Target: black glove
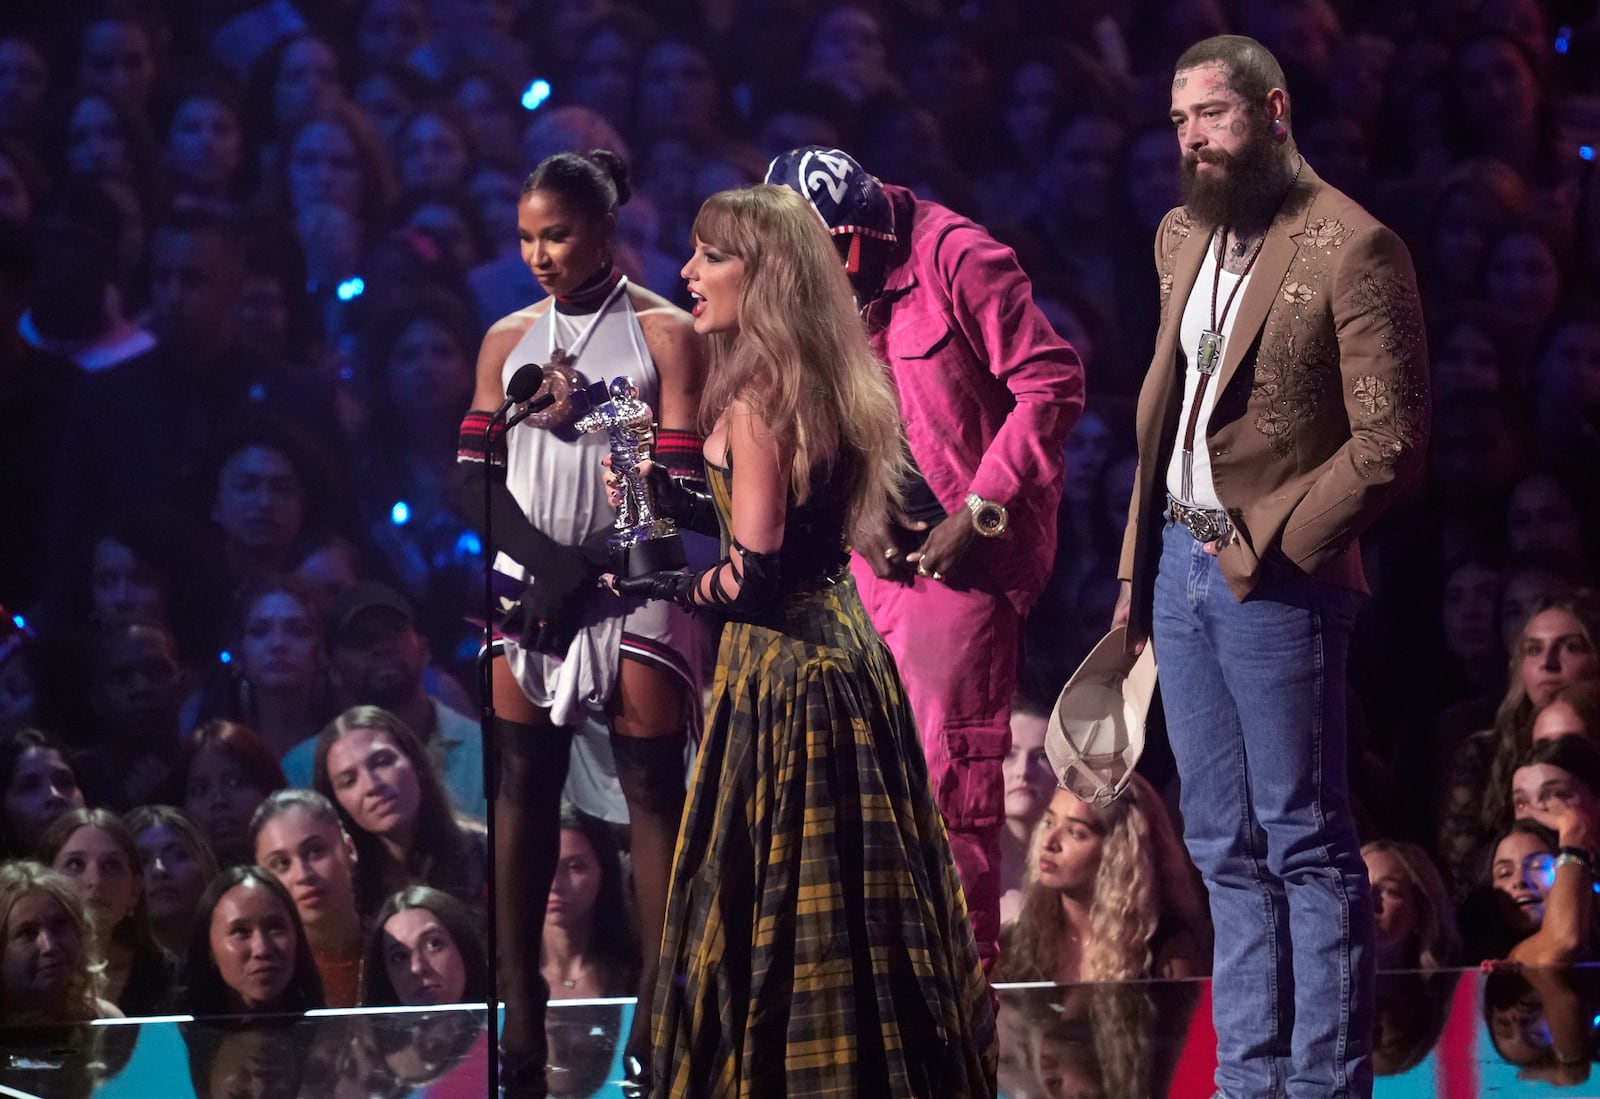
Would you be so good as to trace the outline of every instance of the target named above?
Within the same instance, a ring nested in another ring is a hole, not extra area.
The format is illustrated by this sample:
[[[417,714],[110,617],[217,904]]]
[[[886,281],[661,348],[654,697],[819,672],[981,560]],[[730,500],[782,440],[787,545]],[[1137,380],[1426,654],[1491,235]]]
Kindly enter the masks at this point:
[[[652,500],[659,514],[674,521],[680,528],[713,537],[720,536],[720,524],[712,494],[692,489],[685,480],[673,477],[661,464],[652,463],[647,472],[646,481]]]
[[[552,545],[541,557],[538,569],[531,573],[520,600],[507,610],[500,623],[502,633],[516,639],[524,649],[563,654],[576,634],[578,603],[594,585],[599,572],[580,548]]]
[[[614,588],[619,594],[634,596],[649,600],[667,600],[675,602],[686,609],[693,609],[695,588],[698,580],[698,574],[678,571],[655,571],[636,577],[615,577]]]

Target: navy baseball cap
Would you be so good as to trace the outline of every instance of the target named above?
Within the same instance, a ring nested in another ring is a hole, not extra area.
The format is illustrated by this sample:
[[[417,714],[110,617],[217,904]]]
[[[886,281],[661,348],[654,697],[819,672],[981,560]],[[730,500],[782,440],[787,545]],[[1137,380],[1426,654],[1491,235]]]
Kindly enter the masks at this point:
[[[832,235],[856,234],[889,242],[896,242],[892,210],[880,183],[851,156],[839,149],[820,146],[805,146],[781,154],[772,161],[766,173],[765,183],[789,187],[808,200]]]

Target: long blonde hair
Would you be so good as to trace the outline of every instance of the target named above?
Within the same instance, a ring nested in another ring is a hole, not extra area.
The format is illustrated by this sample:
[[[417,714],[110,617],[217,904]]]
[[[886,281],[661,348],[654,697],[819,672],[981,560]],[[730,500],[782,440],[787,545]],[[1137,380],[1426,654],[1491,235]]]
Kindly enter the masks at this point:
[[[781,449],[794,453],[790,491],[797,504],[808,498],[814,473],[844,456],[857,459],[846,464],[848,513],[852,528],[875,523],[898,498],[905,465],[898,405],[884,367],[871,350],[839,255],[819,218],[800,195],[783,186],[757,185],[713,194],[702,206],[692,230],[696,239],[744,262],[737,331],[710,336],[712,367],[699,408],[703,427],[708,429],[736,398],[747,402],[773,432]]]
[[[1081,980],[1136,980],[1149,975],[1153,962],[1150,944],[1161,915],[1161,896],[1150,814],[1165,811],[1148,784],[1136,781],[1106,808],[1092,811],[1104,832],[1100,864],[1094,878],[1089,937],[1083,960]],[[1003,943],[1001,981],[1057,980],[1059,948],[1068,934],[1059,891],[1037,882],[1038,859],[1045,828],[1042,820],[1031,839],[1022,906]]]
[[[43,1011],[49,1022],[87,1021],[98,1017],[101,993],[105,986],[104,962],[99,958],[92,917],[78,888],[67,876],[34,860],[15,860],[0,864],[0,930],[4,928],[16,903],[28,894],[38,892],[53,898],[73,923],[79,936],[80,954],[73,964],[72,973],[60,1004],[61,1017],[51,1016],[48,1005],[12,1003],[10,990],[0,989],[0,1013],[13,1021],[19,1015],[31,1017]]]

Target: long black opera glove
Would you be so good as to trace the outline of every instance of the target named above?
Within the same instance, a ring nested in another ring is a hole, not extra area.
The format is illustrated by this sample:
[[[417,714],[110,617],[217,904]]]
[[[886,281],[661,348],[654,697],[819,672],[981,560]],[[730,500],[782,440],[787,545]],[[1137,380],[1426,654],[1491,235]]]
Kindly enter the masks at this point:
[[[711,493],[699,491],[691,487],[687,479],[672,476],[665,467],[657,463],[652,463],[647,474],[647,485],[652,499],[659,514],[674,521],[679,528],[714,537],[720,536],[720,523]]]
[[[708,610],[734,620],[755,621],[782,596],[779,552],[763,553],[748,550],[734,540],[733,545],[739,552],[739,558],[728,557],[701,573],[659,571],[632,578],[617,578],[614,583],[618,592],[647,599],[668,599],[690,610]],[[730,592],[725,582],[730,577],[738,583],[737,590]],[[702,596],[701,579],[706,580]]]
[[[465,514],[482,528],[485,520],[483,476],[494,478],[490,488],[490,512],[495,546],[485,552],[502,551],[526,568],[530,575],[521,600],[507,611],[500,624],[502,632],[518,640],[524,648],[548,652],[564,652],[575,634],[577,604],[592,590],[599,575],[610,566],[604,530],[585,545],[574,547],[556,542],[531,524],[504,483],[503,471],[477,463],[458,463],[458,501]]]
[[[649,600],[664,600],[674,602],[686,609],[694,609],[694,591],[700,574],[677,571],[655,571],[636,577],[616,577],[614,583],[617,593]]]

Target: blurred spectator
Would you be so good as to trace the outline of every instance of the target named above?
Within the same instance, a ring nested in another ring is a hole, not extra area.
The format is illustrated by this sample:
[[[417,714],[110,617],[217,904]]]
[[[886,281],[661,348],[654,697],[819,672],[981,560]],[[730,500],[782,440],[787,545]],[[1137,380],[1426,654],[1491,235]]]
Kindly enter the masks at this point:
[[[308,941],[287,891],[265,870],[252,864],[226,868],[210,883],[197,908],[196,921],[185,959],[185,981],[179,1009],[194,1016],[242,1015],[299,1013],[325,1006],[321,984]]]
[[[46,52],[39,42],[25,35],[12,32],[0,32],[0,133],[29,137],[33,136],[40,120],[40,113],[49,93],[51,72]]]
[[[250,68],[248,91],[253,117],[252,128],[266,139],[265,158],[268,163],[288,157],[286,136],[312,116],[336,109],[345,97],[337,51],[330,43],[314,33],[299,31],[275,41]]]
[[[645,45],[653,37],[654,29],[649,19],[632,7],[620,6],[607,16],[592,23],[577,42],[569,69],[553,87],[552,93],[561,104],[585,108],[599,115],[620,132],[632,131],[636,98],[636,76]],[[543,157],[525,162],[535,164]]]
[[[274,755],[250,728],[233,722],[216,720],[201,725],[184,745],[175,784],[185,812],[196,823],[220,867],[224,869],[255,860],[250,826],[257,808],[271,794],[288,786]]]
[[[86,800],[62,748],[40,731],[27,728],[0,745],[0,854],[8,858],[37,857],[44,834],[55,821],[68,811],[83,808]]]
[[[1593,470],[1600,461],[1600,313],[1591,297],[1588,306],[1562,311],[1555,316],[1548,327],[1534,360],[1530,379],[1540,446],[1547,465],[1581,476]],[[1594,512],[1595,494],[1588,492],[1582,502],[1590,512]]]
[[[1378,969],[1383,970],[1440,969],[1457,964],[1460,947],[1452,905],[1442,877],[1422,847],[1403,841],[1380,840],[1364,845],[1361,850],[1371,884],[1377,933]]]
[[[236,420],[233,430],[210,455],[202,477],[195,485],[196,502],[204,499],[221,541],[220,552],[228,580],[235,591],[272,582],[294,564],[300,543],[329,522],[343,492],[328,456],[296,424],[266,420]]]
[[[250,586],[238,597],[238,615],[228,640],[230,660],[217,668],[202,708],[202,717],[219,717],[249,725],[275,761],[312,735],[336,712],[327,680],[326,607],[317,588],[295,576],[279,574]]]
[[[172,98],[164,126],[163,159],[174,208],[195,207],[226,216],[235,214],[252,181],[252,150],[246,138],[243,98],[233,83],[219,76],[194,78],[182,85]]]
[[[377,132],[360,109],[340,101],[304,119],[284,135],[282,162],[263,188],[277,211],[294,219],[306,261],[308,283],[324,294],[333,292],[339,281],[356,274],[365,246],[385,222],[398,190],[394,168]]]
[[[1512,488],[1506,511],[1507,543],[1514,556],[1547,560],[1565,570],[1590,580],[1595,575],[1593,549],[1575,491],[1569,488],[1562,477],[1548,470],[1537,469],[1522,477]]]
[[[479,70],[458,75],[446,90],[448,101],[454,105],[465,125],[469,147],[475,151],[475,167],[493,166],[508,170],[516,169],[521,123],[521,91],[493,71]]]
[[[1021,913],[1004,931],[996,980],[1066,982],[1184,977],[1206,972],[1206,919],[1196,880],[1158,794],[1137,774],[1128,789],[1107,807],[1098,810],[1066,790],[1058,788],[1035,831]]]
[[[98,629],[93,639],[87,677],[92,726],[78,731],[77,738],[89,750],[74,761],[89,802],[121,812],[156,798],[171,780],[180,739],[180,714],[189,686],[172,633],[160,623],[136,618],[118,619]]]
[[[1529,200],[1527,184],[1512,167],[1490,155],[1469,158],[1452,167],[1437,181],[1428,204],[1429,218],[1425,228],[1426,242],[1417,255],[1421,281],[1430,304],[1436,307],[1450,306],[1474,294],[1478,275],[1482,271],[1490,240],[1526,214]]]
[[[202,831],[187,814],[169,805],[145,805],[134,808],[124,818],[138,852],[151,931],[156,943],[176,957],[186,950],[199,899],[219,868]]]
[[[391,714],[375,706],[354,706],[325,727],[315,746],[314,787],[339,807],[341,820],[357,847],[357,901],[363,914],[375,912],[385,897],[410,885],[425,884],[440,889],[481,910],[483,888],[487,871],[482,831],[457,820],[431,759],[414,733]]]
[[[1559,830],[1559,812],[1564,805],[1587,819],[1600,820],[1600,747],[1579,734],[1548,737],[1533,745],[1520,761],[1512,776],[1511,804],[1515,819],[1534,819],[1554,830]]]
[[[120,263],[126,218],[104,187],[79,182],[60,190],[35,222],[35,244],[38,265],[27,301],[29,307],[16,324],[27,343],[69,358],[87,371],[105,371],[141,360],[155,345],[155,337],[130,319],[124,309],[125,290]]]
[[[60,121],[63,142],[58,170],[61,179],[102,186],[112,190],[125,214],[141,226],[158,205],[157,143],[146,119],[132,105],[108,92],[82,91],[68,101]],[[138,257],[136,247],[132,256],[120,256],[125,272]]]
[[[393,590],[372,582],[361,582],[341,595],[331,616],[328,643],[331,649],[330,680],[343,705],[380,707],[404,723],[423,742],[456,811],[484,819],[488,807],[483,790],[482,738],[479,723],[428,695],[422,675],[429,662],[429,646],[411,604]],[[298,743],[283,758],[284,771],[295,786],[312,785],[317,736]]]
[[[883,93],[898,89],[898,82],[889,64],[889,46],[883,23],[871,5],[846,1],[825,6],[818,14],[807,36],[802,72],[805,79],[826,84],[841,92],[858,105]]]
[[[388,897],[377,913],[362,965],[365,973],[363,1007],[433,1006],[482,1000],[489,994],[490,972],[481,937],[471,911],[458,899],[428,886],[411,886]]]
[[[355,849],[331,803],[311,790],[291,789],[271,793],[255,812],[250,825],[255,862],[269,871],[291,895],[308,940],[322,981],[327,1007],[343,1008],[357,1006],[362,980],[363,923],[357,911],[353,882]]]
[[[1028,861],[1033,833],[1057,786],[1043,748],[1049,713],[1049,706],[1020,693],[1012,699],[1010,715],[1011,744],[1003,768],[1005,787],[1005,825],[1001,835],[1001,887],[1000,917],[1003,924],[1015,920],[1021,908],[1024,882],[1030,872]]]
[[[104,962],[102,995],[129,1017],[163,1015],[172,1012],[178,976],[177,961],[153,938],[139,853],[130,829],[115,815],[104,809],[73,809],[57,820],[42,839],[41,858],[73,881],[82,894],[91,916],[94,954]]]
[[[78,367],[62,355],[30,345],[18,328],[35,274],[36,254],[26,228],[0,216],[0,469],[7,471],[0,483],[0,513],[7,518],[0,525],[0,603],[17,608],[28,606],[43,592],[45,520],[58,440],[71,409],[69,398],[77,381]],[[4,176],[4,152],[0,144],[0,179]]]
[[[371,68],[387,63],[408,62],[431,38],[433,30],[430,14],[423,0],[364,0],[360,5],[354,28],[355,60],[364,67]]]
[[[633,995],[639,984],[639,960],[630,912],[629,891],[623,876],[616,835],[609,824],[564,805],[561,816],[560,848],[543,928],[540,966],[552,1000],[604,998]]]
[[[5,937],[0,952],[0,1022],[7,1026],[58,1025],[119,1016],[123,1014],[100,995],[103,984],[99,957],[94,953],[91,920],[84,902],[70,879],[35,862],[22,860],[0,863],[0,929]]]
[[[1600,659],[1595,646],[1600,637],[1600,597],[1588,589],[1562,599],[1542,601],[1523,627],[1518,644],[1512,650],[1511,681],[1491,728],[1471,735],[1461,746],[1450,767],[1439,837],[1441,860],[1459,897],[1476,879],[1472,868],[1481,861],[1488,840],[1499,833],[1511,819],[1511,775],[1530,747],[1532,715],[1561,687],[1571,682],[1600,680]]]
[[[463,187],[476,164],[477,154],[472,135],[471,125],[460,108],[451,102],[441,101],[424,106],[409,117],[399,129],[395,161],[399,183],[403,190],[451,190]]]
[[[1518,349],[1518,368],[1527,368],[1539,337],[1570,289],[1566,258],[1549,232],[1525,223],[1512,223],[1490,240],[1485,251],[1480,288],[1482,299],[1490,303],[1512,347]]]
[[[1570,735],[1584,738],[1600,747],[1600,682],[1575,682],[1562,687],[1553,692],[1548,702],[1536,712],[1531,731],[1531,738],[1535,748],[1543,741]]]
[[[161,60],[159,55],[164,29],[152,17],[153,7],[133,0],[103,0],[90,6],[79,18],[76,46],[76,73],[79,87],[102,93],[140,113],[147,110],[161,79]]]

